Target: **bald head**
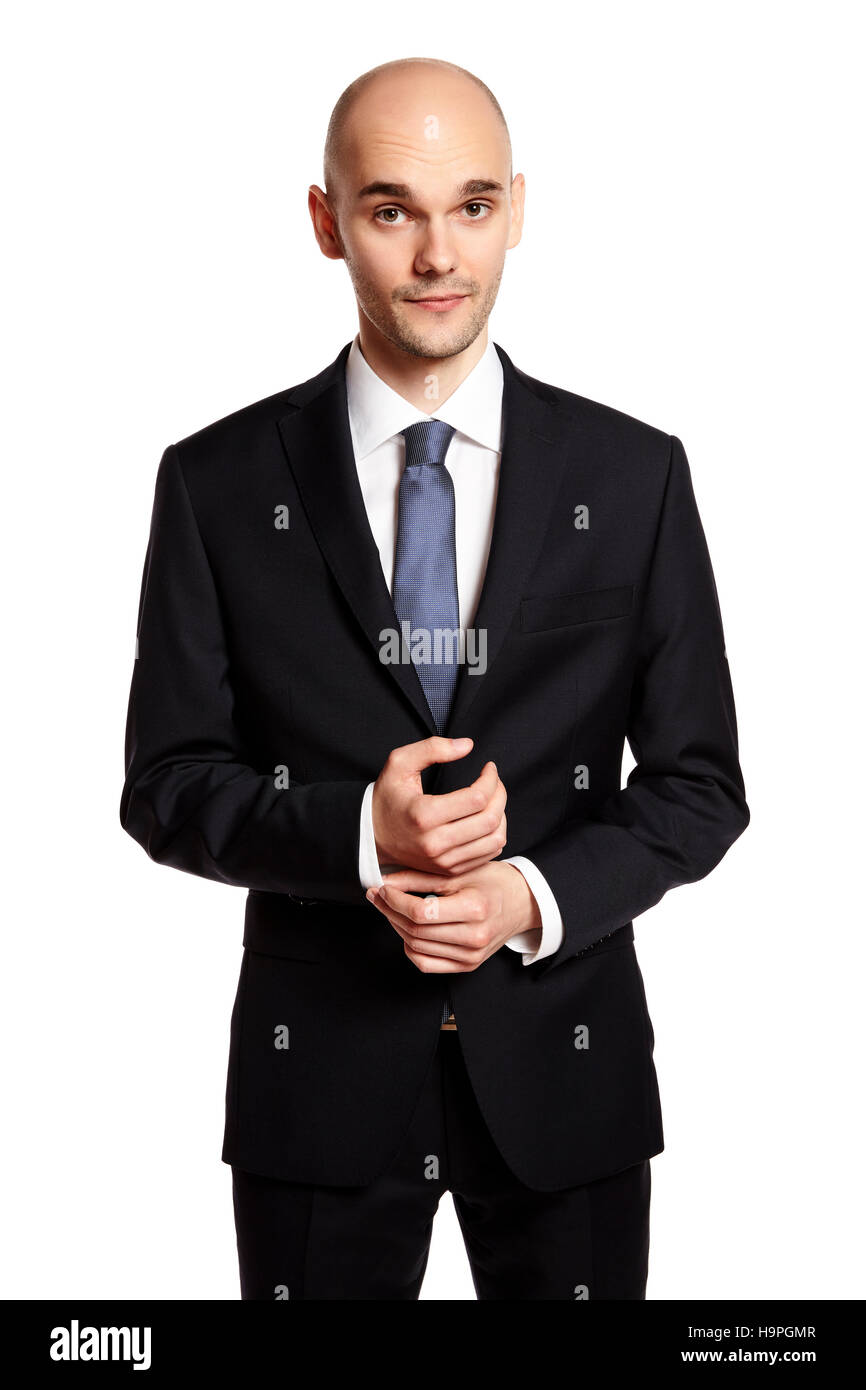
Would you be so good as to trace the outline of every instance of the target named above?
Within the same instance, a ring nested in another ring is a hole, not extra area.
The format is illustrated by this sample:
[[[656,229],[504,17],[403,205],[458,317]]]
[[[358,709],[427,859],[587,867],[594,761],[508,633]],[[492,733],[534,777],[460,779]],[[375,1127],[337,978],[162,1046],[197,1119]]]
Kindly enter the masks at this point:
[[[422,139],[433,152],[441,134],[452,148],[461,142],[461,126],[490,127],[489,137],[504,150],[511,183],[512,154],[509,132],[502,109],[493,93],[478,77],[456,64],[432,58],[407,58],[384,63],[359,76],[343,91],[331,114],[325,144],[323,167],[325,189],[335,207],[346,192],[346,168],[358,166],[365,141],[400,152],[408,144]]]

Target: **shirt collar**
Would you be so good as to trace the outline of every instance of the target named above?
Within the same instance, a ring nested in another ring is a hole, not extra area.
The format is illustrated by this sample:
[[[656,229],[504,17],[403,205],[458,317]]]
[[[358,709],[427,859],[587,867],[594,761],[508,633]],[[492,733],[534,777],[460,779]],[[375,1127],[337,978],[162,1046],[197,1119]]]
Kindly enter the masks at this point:
[[[355,335],[346,363],[346,384],[350,426],[356,459],[361,460],[382,443],[413,423],[434,418],[445,421],[456,430],[483,446],[497,452],[501,452],[503,379],[502,365],[493,342],[489,339],[485,352],[466,377],[442,406],[427,414],[412,405],[375,373],[361,352],[359,334]]]

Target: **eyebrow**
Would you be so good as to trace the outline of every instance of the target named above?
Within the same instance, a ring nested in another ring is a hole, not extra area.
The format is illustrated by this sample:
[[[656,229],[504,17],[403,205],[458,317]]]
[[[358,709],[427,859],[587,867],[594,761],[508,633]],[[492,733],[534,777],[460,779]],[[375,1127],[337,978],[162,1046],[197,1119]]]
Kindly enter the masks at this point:
[[[416,200],[417,195],[411,186],[379,180],[367,184],[357,194],[358,199],[382,196],[409,201]],[[457,198],[461,199],[491,192],[505,192],[503,184],[491,179],[471,179],[463,183],[457,190]]]

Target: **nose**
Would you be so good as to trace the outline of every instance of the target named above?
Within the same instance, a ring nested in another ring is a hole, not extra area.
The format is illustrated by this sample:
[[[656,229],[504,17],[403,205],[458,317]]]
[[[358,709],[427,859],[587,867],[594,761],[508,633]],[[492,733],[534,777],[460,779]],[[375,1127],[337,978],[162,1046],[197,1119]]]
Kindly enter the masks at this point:
[[[459,259],[452,235],[444,219],[431,218],[427,221],[421,243],[415,257],[414,268],[418,274],[428,274],[433,271],[440,276],[453,272],[457,267]]]

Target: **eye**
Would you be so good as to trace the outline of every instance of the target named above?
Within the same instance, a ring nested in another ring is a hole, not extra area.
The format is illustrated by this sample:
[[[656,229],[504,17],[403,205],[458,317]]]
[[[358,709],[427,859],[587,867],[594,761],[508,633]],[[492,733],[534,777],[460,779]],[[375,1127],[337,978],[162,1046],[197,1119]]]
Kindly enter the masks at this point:
[[[374,220],[380,220],[386,225],[401,225],[400,219],[406,219],[407,215],[402,209],[393,206],[379,209],[374,213]],[[493,210],[492,205],[485,202],[473,201],[463,206],[469,220],[477,221],[486,220]]]

